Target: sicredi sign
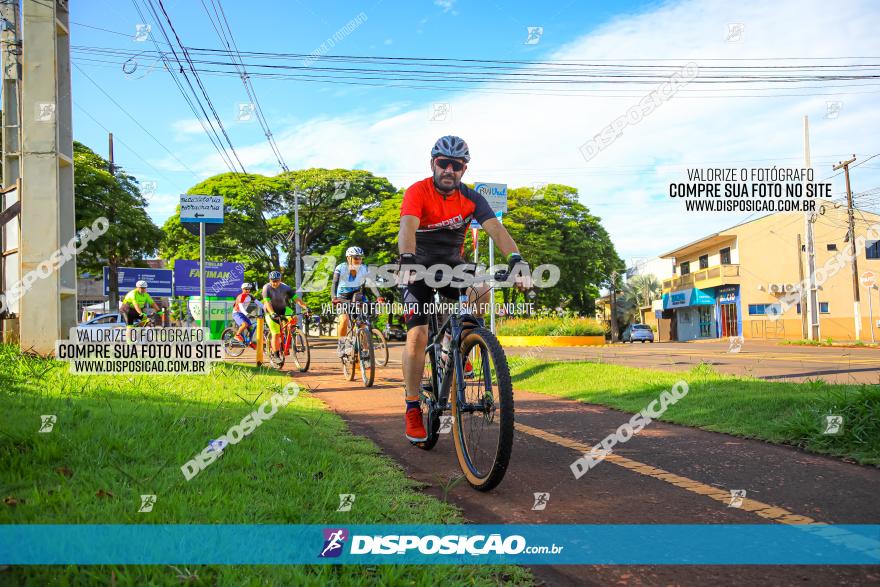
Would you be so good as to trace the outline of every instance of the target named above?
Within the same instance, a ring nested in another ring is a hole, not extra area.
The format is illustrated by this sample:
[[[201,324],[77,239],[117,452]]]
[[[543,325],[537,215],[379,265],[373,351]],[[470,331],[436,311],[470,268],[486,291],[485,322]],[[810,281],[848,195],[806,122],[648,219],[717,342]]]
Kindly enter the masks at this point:
[[[223,196],[192,195],[180,195],[180,222],[224,223],[224,200]]]

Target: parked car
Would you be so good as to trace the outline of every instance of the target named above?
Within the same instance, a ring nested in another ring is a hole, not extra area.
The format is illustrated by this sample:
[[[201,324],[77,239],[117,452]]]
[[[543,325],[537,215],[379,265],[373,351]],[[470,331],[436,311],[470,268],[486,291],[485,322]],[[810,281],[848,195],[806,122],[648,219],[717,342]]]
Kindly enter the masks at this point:
[[[632,324],[626,328],[622,336],[622,341],[632,343],[636,341],[639,341],[643,343],[647,341],[653,343],[654,341],[654,337],[653,332],[650,326],[645,324]]]
[[[122,314],[118,312],[101,314],[83,323],[79,324],[79,327],[98,328],[124,328],[126,324]]]

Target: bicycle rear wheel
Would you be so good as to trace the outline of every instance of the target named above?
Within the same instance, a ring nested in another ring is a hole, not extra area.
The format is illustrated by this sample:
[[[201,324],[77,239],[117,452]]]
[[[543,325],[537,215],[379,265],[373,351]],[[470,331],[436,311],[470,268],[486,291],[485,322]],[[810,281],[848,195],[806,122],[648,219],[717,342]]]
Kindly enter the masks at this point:
[[[244,351],[245,345],[234,338],[236,330],[232,327],[228,327],[221,333],[221,338],[226,354],[232,357],[239,357]]]
[[[307,336],[303,331],[298,328],[292,332],[293,339],[291,345],[292,354],[294,362],[300,372],[304,372],[308,370],[310,365],[310,350]]]
[[[461,357],[470,359],[474,372],[474,377],[463,380],[464,398],[458,398],[459,383],[454,372],[451,403],[454,420],[453,427],[455,447],[461,469],[471,486],[480,491],[487,491],[497,486],[503,478],[508,467],[512,448],[514,424],[514,406],[512,385],[505,354],[496,337],[488,330],[482,327],[473,329],[464,336],[461,345]]]
[[[436,368],[436,363],[432,347],[425,352],[425,364],[419,392],[419,399],[422,410],[424,426],[427,432],[427,437],[425,441],[412,443],[417,447],[426,450],[431,450],[436,444],[439,438],[440,420],[440,408],[437,402],[437,390],[439,385],[440,375]]]
[[[358,347],[357,359],[361,374],[362,381],[366,387],[372,387],[375,377],[376,365],[373,342],[370,330],[365,326],[359,329],[358,334]]]
[[[355,366],[357,359],[355,354],[357,350],[355,340],[351,333],[350,329],[343,342],[343,347],[347,349],[345,353],[341,358],[343,370],[346,380],[353,381],[355,376]]]
[[[373,340],[374,350],[377,365],[383,367],[387,366],[389,357],[389,352],[386,338],[382,332],[377,328],[373,328],[371,331]]]

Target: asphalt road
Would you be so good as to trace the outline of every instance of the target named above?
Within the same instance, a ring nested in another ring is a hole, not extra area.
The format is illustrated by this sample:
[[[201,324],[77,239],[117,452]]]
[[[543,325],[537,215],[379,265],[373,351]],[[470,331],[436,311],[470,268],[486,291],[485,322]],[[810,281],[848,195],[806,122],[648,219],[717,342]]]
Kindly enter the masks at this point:
[[[831,383],[859,383],[880,384],[880,349],[862,348],[815,347],[782,345],[772,342],[746,340],[742,347],[733,352],[728,341],[716,341],[681,343],[622,343],[600,347],[536,347],[504,348],[508,355],[528,355],[547,360],[582,360],[606,362],[636,367],[676,371],[689,369],[701,362],[708,363],[720,372],[772,380],[801,382],[818,378]]]
[[[515,390],[517,424],[511,465],[502,484],[488,495],[474,491],[465,483],[457,484],[445,497],[475,523],[599,524],[604,523],[789,523],[793,522],[880,523],[880,469],[855,465],[785,447],[655,421],[583,478],[575,480],[568,465],[630,416],[612,409]],[[368,389],[344,380],[330,340],[313,341],[313,363],[309,373],[294,376],[345,419],[353,433],[369,437],[413,478],[425,484],[425,492],[443,499],[442,485],[460,474],[451,435],[443,435],[434,450],[426,452],[410,445],[403,435],[402,379],[398,359],[378,373],[375,387]],[[546,585],[880,585],[880,566],[534,566],[532,570]],[[704,357],[718,350],[694,345],[640,345],[632,349],[615,347],[588,350],[610,360],[654,366],[673,357],[689,357],[686,365],[665,365],[669,368],[687,368],[694,360],[684,351],[699,350]],[[776,372],[810,358],[825,361],[831,360],[797,348],[797,355],[771,365]],[[746,490],[746,499],[740,507],[730,507],[730,490]],[[535,492],[550,493],[545,510],[533,510]],[[718,369],[743,369],[742,358],[725,359]],[[570,358],[583,358],[584,349],[577,349]]]

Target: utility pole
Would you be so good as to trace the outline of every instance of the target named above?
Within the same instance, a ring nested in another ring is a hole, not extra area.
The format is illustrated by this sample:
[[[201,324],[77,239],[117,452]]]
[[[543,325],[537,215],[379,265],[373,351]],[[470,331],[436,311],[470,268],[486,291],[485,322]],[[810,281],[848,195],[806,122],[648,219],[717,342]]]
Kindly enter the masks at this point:
[[[617,272],[615,271],[610,274],[611,280],[611,286],[610,290],[611,302],[611,343],[618,341],[618,328],[616,318],[616,284]]]
[[[851,159],[844,161],[833,167],[834,172],[841,168],[844,170],[847,196],[848,220],[848,238],[853,251],[851,266],[853,286],[854,306],[855,336],[857,341],[861,339],[861,329],[860,298],[857,260],[858,254],[856,247],[854,223],[854,215],[852,194],[850,184],[849,169],[849,165],[857,159],[854,154]]]
[[[44,277],[33,282],[20,301],[20,347],[43,355],[53,353],[56,340],[65,338],[77,321],[77,281],[75,256],[46,273],[44,262],[75,237],[75,226],[69,14],[67,2],[26,0],[22,3],[21,160],[21,198],[20,275],[25,276],[34,271]]]
[[[0,293],[6,292],[13,283],[8,283],[8,278],[19,273],[20,262],[19,247],[21,195],[20,181],[20,147],[21,143],[20,120],[21,62],[21,43],[19,2],[0,1],[0,53],[2,61],[2,135],[2,173],[3,189],[0,193],[0,276]],[[7,299],[7,307],[0,311],[0,342],[17,342],[19,327],[19,300]],[[16,267],[14,271],[7,270],[9,266]]]
[[[119,301],[118,267],[116,263],[108,257],[108,291],[109,295],[108,300],[108,313],[116,311]],[[115,176],[116,169],[114,155],[113,133],[109,133],[108,141],[109,169],[110,176]],[[111,222],[115,222],[115,201],[111,199],[111,204],[108,215]]]
[[[802,286],[801,288],[800,305],[801,309],[802,333],[802,337],[807,340],[809,335],[809,330],[807,314],[807,293]],[[804,280],[803,263],[803,248],[801,234],[798,232],[797,239],[798,269],[799,275],[799,284],[803,284]]]
[[[804,212],[807,261],[808,289],[808,302],[802,309],[809,316],[808,340],[820,340],[820,326],[817,283],[815,278],[816,264],[813,225],[815,218],[815,212]],[[811,168],[810,154],[809,125],[808,117],[804,115],[804,166],[806,170]]]
[[[299,188],[294,191],[295,231],[295,277],[296,293],[302,298],[301,284],[302,280],[300,245],[299,210]],[[296,311],[299,316],[302,312],[300,306],[296,304]]]

